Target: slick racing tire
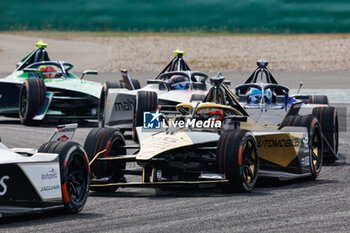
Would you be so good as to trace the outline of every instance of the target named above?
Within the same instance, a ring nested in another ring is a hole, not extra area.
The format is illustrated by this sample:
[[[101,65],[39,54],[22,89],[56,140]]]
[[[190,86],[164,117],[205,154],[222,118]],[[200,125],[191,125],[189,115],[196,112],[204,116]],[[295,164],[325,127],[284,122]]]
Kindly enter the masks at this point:
[[[106,128],[98,128],[91,130],[86,139],[84,144],[84,148],[87,153],[88,158],[90,163],[96,154],[104,150],[107,150],[99,156],[99,158],[106,157],[122,155],[126,155],[126,149],[120,147],[125,145],[125,141],[123,136],[120,131],[116,129]],[[125,169],[126,163],[124,162],[119,162],[115,160],[106,161],[102,161],[94,160],[91,166],[91,173],[93,178],[98,179],[105,178],[111,182],[115,183],[120,182],[124,179],[124,175],[121,169]],[[104,187],[93,187],[89,188],[93,191],[102,192],[114,192],[119,188],[116,186],[106,186]]]
[[[197,101],[203,101],[205,97],[205,95],[201,94],[192,94],[190,100],[190,102]]]
[[[131,81],[135,89],[136,90],[141,88],[140,82],[136,79],[131,79]],[[123,80],[120,80],[120,85],[122,88],[126,88],[130,90],[131,89],[127,86]]]
[[[310,163],[311,179],[316,179],[318,176],[321,170],[323,162],[323,141],[321,128],[319,123],[317,119],[313,115],[309,114],[310,115],[302,115],[304,116],[298,115],[288,116],[283,123],[282,128],[286,126],[297,126],[306,127],[308,130],[308,135],[309,139],[308,142],[310,157]]]
[[[109,89],[114,88],[121,88],[118,82],[108,82],[108,81],[104,83],[102,88],[100,98],[98,110],[98,126],[100,127],[104,127],[105,123],[105,112],[104,114],[105,107],[107,104],[108,93]]]
[[[337,159],[338,161],[338,146],[339,142],[338,119],[337,112],[335,108],[335,107],[317,107],[313,109],[312,114],[313,115],[317,118],[319,122],[324,136],[327,141],[323,141],[324,160],[325,162],[334,163]],[[333,154],[329,148],[329,145],[335,153],[335,155]]]
[[[323,104],[327,105],[329,104],[328,97],[324,95],[310,95],[308,96],[304,96],[301,98],[296,97],[296,99],[300,99],[303,103],[308,104]]]
[[[225,191],[232,192],[251,192],[255,186],[258,176],[259,163],[258,148],[256,140],[253,134],[247,130],[231,130],[225,132],[221,135],[217,145],[216,158],[216,168],[218,173],[222,173],[226,175],[226,178],[229,182],[228,186],[222,186]]]
[[[39,148],[38,152],[47,153],[55,153],[59,155],[62,194],[65,210],[71,213],[76,213],[80,212],[83,208],[86,202],[88,196],[90,184],[90,169],[89,162],[84,149],[78,144],[74,142],[47,142]]]
[[[44,103],[46,95],[46,88],[44,83],[43,80],[35,78],[28,78],[30,79],[26,79],[21,88],[19,98],[19,114],[20,122],[25,125],[32,125],[36,122],[38,122],[39,121],[34,121],[32,120],[42,104]]]
[[[155,111],[157,111],[156,110],[158,106],[158,99],[157,94],[156,92],[146,91],[138,91],[136,101],[136,105],[134,114],[133,127],[133,139],[137,142],[136,127],[141,126],[143,126],[143,120],[144,112]]]

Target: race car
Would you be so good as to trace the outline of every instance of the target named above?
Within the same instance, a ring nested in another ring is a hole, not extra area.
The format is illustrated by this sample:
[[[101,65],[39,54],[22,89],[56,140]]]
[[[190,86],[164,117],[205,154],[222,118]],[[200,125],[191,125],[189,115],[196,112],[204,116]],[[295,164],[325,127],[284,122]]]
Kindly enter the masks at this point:
[[[69,213],[79,213],[83,208],[88,196],[90,181],[90,168],[88,159],[84,150],[79,144],[70,141],[77,125],[71,125],[59,126],[49,142],[43,144],[38,150],[25,148],[14,148],[10,149],[0,142],[0,217],[5,217],[19,214],[23,214],[63,208]]]
[[[72,64],[64,61],[51,61],[46,50],[47,44],[40,40],[36,43],[37,48],[31,52],[18,63],[15,71],[5,78],[0,79],[0,115],[11,117],[19,117],[22,124],[29,125],[37,124],[46,119],[76,120],[83,119],[97,119],[99,99],[102,87],[101,83],[95,82],[87,81],[82,78],[86,75],[96,75],[98,71],[90,70],[85,70],[80,78],[71,73],[73,66]]]
[[[218,76],[210,79],[213,85],[202,102],[191,102],[178,104],[176,108],[182,114],[170,119],[158,111],[149,113],[153,119],[163,122],[159,129],[142,126],[136,128],[139,145],[126,145],[123,136],[118,129],[105,128],[93,129],[87,137],[84,146],[90,162],[92,177],[91,190],[99,192],[113,192],[120,187],[138,186],[155,187],[171,185],[204,184],[215,184],[227,191],[234,192],[251,192],[255,186],[258,178],[276,178],[280,180],[307,178],[316,179],[321,171],[323,157],[322,140],[322,132],[317,119],[312,115],[297,115],[302,103],[294,103],[279,125],[258,124],[237,100],[235,96],[223,82],[224,77]],[[139,182],[128,182],[128,175],[137,175],[141,178]],[[125,165],[129,162],[136,162],[138,167]],[[135,154],[130,152],[136,150]]]
[[[112,126],[117,127],[123,130],[129,130],[134,128],[143,124],[142,117],[144,112],[154,110],[158,105],[161,106],[161,113],[168,114],[176,113],[176,105],[182,102],[202,100],[211,86],[207,81],[208,75],[201,72],[191,70],[183,57],[185,52],[177,49],[175,51],[175,56],[171,61],[160,73],[156,78],[147,80],[147,85],[139,90],[140,85],[138,81],[130,78],[126,70],[122,70],[123,80],[118,83],[105,83],[100,97],[99,118],[100,126]],[[159,101],[156,105],[152,105],[156,97]],[[152,96],[147,95],[151,90]],[[227,86],[230,83],[226,82]]]
[[[238,97],[240,102],[250,114],[252,117],[261,122],[266,122],[272,124],[277,124],[284,116],[291,106],[292,103],[300,102],[302,103],[300,112],[302,115],[311,114],[317,118],[321,127],[323,135],[323,145],[325,161],[333,163],[338,159],[338,146],[339,142],[338,119],[336,108],[329,106],[329,102],[327,96],[323,95],[300,95],[299,93],[302,86],[301,82],[296,95],[289,95],[289,88],[278,83],[267,67],[268,62],[262,59],[257,62],[258,67],[255,70],[245,82],[244,84],[235,87],[235,93]],[[265,113],[261,115],[261,111],[265,111]]]

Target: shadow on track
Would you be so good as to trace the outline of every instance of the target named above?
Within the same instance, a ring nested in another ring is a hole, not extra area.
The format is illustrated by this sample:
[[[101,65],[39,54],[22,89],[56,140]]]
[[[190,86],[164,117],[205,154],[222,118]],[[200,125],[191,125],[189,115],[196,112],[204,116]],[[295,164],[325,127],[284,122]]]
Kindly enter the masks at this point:
[[[11,228],[12,226],[7,224],[17,223],[13,228],[17,228],[21,226],[27,226],[25,227],[43,225],[49,222],[60,222],[64,223],[65,221],[72,220],[76,220],[78,221],[84,219],[96,219],[100,218],[104,216],[104,214],[86,213],[82,212],[78,214],[67,214],[62,208],[57,210],[53,210],[34,213],[29,214],[25,214],[7,217],[0,219],[0,230],[4,225],[7,228]]]

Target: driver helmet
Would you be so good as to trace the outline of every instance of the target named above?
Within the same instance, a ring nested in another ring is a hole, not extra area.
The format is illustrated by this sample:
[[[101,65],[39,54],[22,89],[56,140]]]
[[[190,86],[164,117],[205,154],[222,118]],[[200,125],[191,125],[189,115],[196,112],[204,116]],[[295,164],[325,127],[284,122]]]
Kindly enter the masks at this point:
[[[170,83],[171,89],[178,90],[184,90],[189,88],[189,83],[188,78],[182,75],[173,75],[170,79]]]
[[[50,65],[42,65],[40,66],[39,66],[38,70],[41,71],[45,79],[48,78],[54,78],[56,74],[56,71],[54,67]]]
[[[250,103],[259,104],[261,100],[262,94],[261,90],[257,88],[251,88],[249,92],[248,93],[248,99]],[[272,92],[270,88],[264,90],[264,97],[265,103],[272,103]]]

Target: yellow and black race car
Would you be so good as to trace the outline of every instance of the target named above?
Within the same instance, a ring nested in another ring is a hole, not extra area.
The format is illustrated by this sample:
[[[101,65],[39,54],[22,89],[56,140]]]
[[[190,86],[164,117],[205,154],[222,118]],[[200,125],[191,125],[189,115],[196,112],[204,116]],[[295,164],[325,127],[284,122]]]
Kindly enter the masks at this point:
[[[224,78],[219,76],[211,78],[212,86],[202,103],[196,102],[184,103],[177,105],[177,109],[181,114],[172,119],[168,119],[164,116],[159,130],[147,129],[147,124],[137,128],[138,146],[126,145],[123,135],[117,130],[108,128],[93,129],[86,139],[84,147],[88,155],[93,177],[90,190],[101,192],[114,192],[118,187],[137,186],[148,186],[152,187],[160,185],[216,183],[228,191],[241,192],[250,192],[254,187],[258,177],[272,177],[284,180],[306,177],[316,179],[320,172],[323,158],[322,133],[319,123],[313,115],[298,115],[301,103],[294,103],[280,124],[276,125],[259,124],[252,119],[241,104],[237,100],[235,95],[223,84]],[[126,182],[126,175],[140,175],[140,182]],[[148,123],[160,117],[159,111],[150,112],[152,118]],[[133,168],[125,165],[129,162],[136,162],[139,167]],[[131,151],[136,149],[136,153],[125,153]]]

